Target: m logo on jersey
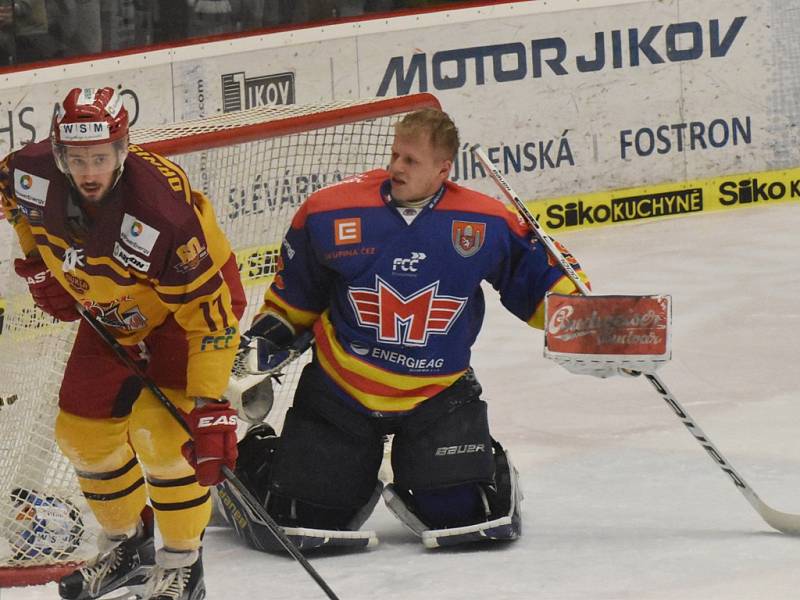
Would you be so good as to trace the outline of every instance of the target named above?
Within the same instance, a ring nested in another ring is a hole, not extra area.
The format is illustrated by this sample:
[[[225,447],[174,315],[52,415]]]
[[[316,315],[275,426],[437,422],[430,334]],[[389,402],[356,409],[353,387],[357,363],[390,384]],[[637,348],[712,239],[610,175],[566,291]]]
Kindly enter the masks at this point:
[[[462,257],[469,257],[477,253],[484,244],[486,231],[486,223],[455,220],[452,223],[451,234],[452,242],[455,249]]]
[[[348,292],[348,296],[360,326],[376,329],[378,342],[411,346],[426,346],[430,334],[445,335],[462,311],[467,302],[467,298],[438,295],[439,280],[407,296],[401,294],[385,281],[376,275],[376,283],[374,288],[351,288]]]

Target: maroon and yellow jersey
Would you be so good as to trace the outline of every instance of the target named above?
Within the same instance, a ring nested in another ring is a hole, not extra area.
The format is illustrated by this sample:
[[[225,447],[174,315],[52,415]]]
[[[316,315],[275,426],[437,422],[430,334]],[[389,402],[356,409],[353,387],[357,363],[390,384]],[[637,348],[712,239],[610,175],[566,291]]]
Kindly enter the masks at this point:
[[[239,340],[238,318],[243,310],[244,298],[230,245],[218,225],[211,203],[202,193],[192,190],[183,169],[166,159],[132,145],[120,179],[89,220],[79,208],[69,181],[56,167],[48,140],[27,146],[7,157],[0,165],[0,194],[5,215],[14,227],[25,255],[38,252],[52,273],[76,300],[92,311],[123,345],[136,345],[171,314],[186,334],[189,350],[186,393],[190,396],[219,397],[225,389]]]

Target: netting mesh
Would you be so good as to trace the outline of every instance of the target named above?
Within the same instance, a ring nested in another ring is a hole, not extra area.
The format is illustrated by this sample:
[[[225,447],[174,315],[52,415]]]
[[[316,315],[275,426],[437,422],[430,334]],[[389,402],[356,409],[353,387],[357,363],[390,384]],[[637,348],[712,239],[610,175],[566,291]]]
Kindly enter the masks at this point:
[[[241,139],[248,136],[248,132],[243,129],[253,125],[257,131],[262,129],[263,123],[271,123],[271,130],[275,133],[279,128],[286,127],[281,133],[294,133],[312,128],[329,127],[340,122],[351,122],[361,118],[379,116],[387,111],[396,111],[395,106],[400,106],[400,111],[405,100],[383,101],[369,99],[343,101],[312,105],[296,105],[266,106],[199,119],[170,124],[148,129],[141,129],[132,133],[132,139],[152,144],[161,141],[182,139],[181,145],[188,146],[188,138],[200,139],[203,134],[217,134],[221,132],[232,132]],[[199,144],[207,147],[211,145],[205,140]],[[264,137],[256,132],[255,137]]]
[[[435,102],[430,95],[400,99],[307,107],[266,107],[184,124],[178,124],[132,133],[132,143],[163,152],[186,171],[194,188],[205,192],[214,202],[218,219],[233,246],[249,301],[241,329],[246,330],[274,273],[281,240],[296,209],[311,192],[353,174],[386,165],[390,154],[392,124],[406,112]],[[24,283],[11,272],[0,276],[7,303],[6,320],[0,343],[4,373],[0,385],[0,586],[24,583],[26,568],[84,559],[93,554],[96,526],[81,496],[72,469],[54,443],[53,430],[60,381],[76,328],[74,324],[56,323],[33,306]],[[279,431],[301,368],[308,356],[294,364],[275,391],[274,406],[267,419]]]

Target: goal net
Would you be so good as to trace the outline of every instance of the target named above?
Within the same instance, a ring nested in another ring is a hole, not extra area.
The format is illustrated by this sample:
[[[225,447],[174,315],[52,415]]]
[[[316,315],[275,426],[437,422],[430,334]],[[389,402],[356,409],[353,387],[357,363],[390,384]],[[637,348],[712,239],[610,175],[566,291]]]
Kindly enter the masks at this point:
[[[234,247],[249,306],[241,325],[246,330],[274,274],[281,241],[295,211],[310,193],[345,177],[388,164],[394,123],[406,112],[439,104],[432,95],[420,94],[393,99],[365,100],[310,106],[265,107],[131,132],[131,143],[169,157],[187,172],[191,184],[213,200],[218,220]],[[53,432],[60,382],[76,329],[76,323],[58,323],[34,307],[24,282],[10,268],[0,275],[0,290],[6,302],[5,321],[0,338],[3,373],[0,383],[0,587],[36,584],[60,578],[95,552],[96,525],[82,497],[72,469],[55,444]],[[275,389],[274,405],[266,420],[279,431],[306,355],[295,363]]]

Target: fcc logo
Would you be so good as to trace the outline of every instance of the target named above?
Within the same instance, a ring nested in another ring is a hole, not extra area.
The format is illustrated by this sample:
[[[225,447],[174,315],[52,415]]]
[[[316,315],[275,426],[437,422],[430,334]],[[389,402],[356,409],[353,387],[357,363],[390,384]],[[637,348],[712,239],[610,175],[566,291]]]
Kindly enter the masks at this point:
[[[246,77],[244,72],[221,75],[223,98],[223,112],[227,113],[257,107],[271,105],[286,105],[295,103],[295,74],[290,72],[263,76]]]

